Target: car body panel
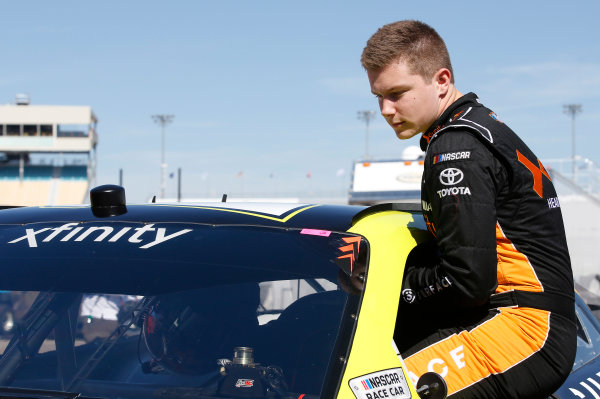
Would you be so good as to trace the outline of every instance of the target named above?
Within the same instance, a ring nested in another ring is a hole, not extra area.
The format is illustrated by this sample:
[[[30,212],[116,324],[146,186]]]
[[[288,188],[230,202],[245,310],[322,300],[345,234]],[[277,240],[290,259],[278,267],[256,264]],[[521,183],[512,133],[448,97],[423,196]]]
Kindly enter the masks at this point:
[[[577,353],[574,365],[573,370],[567,379],[563,384],[552,396],[553,399],[600,399],[600,323],[597,318],[592,312],[579,293],[576,294],[576,311],[578,324]],[[588,300],[598,303],[599,298],[595,297],[590,293],[586,293]]]
[[[325,259],[333,268],[332,272],[321,270],[327,265],[312,261],[327,250],[338,251],[337,247],[327,247],[327,242],[334,244],[343,237],[357,237],[352,233],[346,233],[354,216],[364,208],[335,207],[316,205],[255,206],[228,204],[224,207],[208,205],[150,205],[128,205],[126,213],[111,217],[97,218],[90,206],[22,208],[0,211],[0,271],[5,277],[0,284],[10,290],[17,291],[45,290],[51,287],[60,292],[76,287],[79,292],[101,292],[111,294],[155,295],[210,285],[223,279],[217,272],[231,270],[228,279],[232,281],[248,281],[257,270],[237,265],[246,258],[276,279],[284,278],[284,274],[277,274],[278,261],[294,254],[286,266],[286,273],[295,278],[312,279],[319,276],[335,279],[339,269],[335,267],[336,258]],[[336,359],[347,355],[356,319],[343,315],[342,335],[333,349]],[[334,361],[328,372],[323,394],[331,398],[338,388],[343,363]],[[115,392],[126,388],[121,381],[114,381]],[[349,309],[356,315],[359,297]],[[139,396],[151,388],[139,385]],[[326,246],[316,252],[319,242]],[[211,265],[211,270],[201,265]],[[38,359],[49,358],[46,354]]]
[[[408,228],[409,224],[415,222],[411,213],[388,211],[369,215],[359,221],[348,231],[363,235],[368,240],[370,247],[369,269],[351,352],[343,378],[338,398],[343,399],[351,399],[355,397],[348,382],[354,378],[373,372],[396,368],[404,368],[393,347],[393,337],[400,294],[401,281],[407,256],[416,243]],[[411,385],[411,393],[416,396],[416,392]]]

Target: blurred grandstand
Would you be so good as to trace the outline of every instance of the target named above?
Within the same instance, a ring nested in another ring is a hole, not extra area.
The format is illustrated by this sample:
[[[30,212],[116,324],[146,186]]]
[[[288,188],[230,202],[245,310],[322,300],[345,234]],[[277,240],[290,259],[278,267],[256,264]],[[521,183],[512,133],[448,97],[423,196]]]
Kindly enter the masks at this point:
[[[90,185],[95,183],[97,134],[96,129],[97,119],[89,106],[43,106],[31,105],[27,96],[18,95],[16,104],[0,105],[0,206],[8,205],[29,206],[78,204],[85,202]]]
[[[600,295],[600,261],[598,256],[597,247],[600,240],[600,165],[588,159],[581,157],[574,159],[555,159],[545,160],[544,163],[553,181],[559,196],[575,280],[578,285],[597,295]]]

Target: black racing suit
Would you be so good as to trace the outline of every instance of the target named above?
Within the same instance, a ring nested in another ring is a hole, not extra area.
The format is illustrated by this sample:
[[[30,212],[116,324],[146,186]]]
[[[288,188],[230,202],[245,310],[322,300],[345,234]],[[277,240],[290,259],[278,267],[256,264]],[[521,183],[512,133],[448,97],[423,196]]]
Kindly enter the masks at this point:
[[[436,239],[438,254],[434,261],[419,263],[419,258],[408,263],[404,277],[401,308],[419,315],[423,321],[423,333],[418,340],[408,337],[399,344],[409,370],[416,376],[426,371],[436,371],[446,375],[452,397],[543,397],[558,388],[570,371],[576,348],[573,278],[559,202],[549,174],[539,160],[515,133],[479,102],[475,94],[469,93],[450,106],[421,138],[421,147],[426,153],[422,187],[422,207],[428,228]],[[396,341],[404,339],[400,332]]]

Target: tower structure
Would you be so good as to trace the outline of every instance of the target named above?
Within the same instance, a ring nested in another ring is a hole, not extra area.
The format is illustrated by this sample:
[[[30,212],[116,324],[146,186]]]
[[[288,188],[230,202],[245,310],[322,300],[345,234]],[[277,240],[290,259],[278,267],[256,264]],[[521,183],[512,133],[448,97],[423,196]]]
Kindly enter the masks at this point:
[[[161,198],[165,198],[166,176],[166,169],[167,167],[165,155],[165,129],[168,124],[172,122],[174,115],[160,114],[156,114],[151,116],[155,122],[161,126],[161,172],[160,195]]]
[[[366,129],[365,134],[366,132],[365,141],[365,155],[364,157],[366,161],[370,158],[369,151],[369,131],[370,121],[374,119],[376,115],[376,112],[371,110],[363,110],[357,112],[357,118],[365,122]]]
[[[565,113],[571,116],[572,126],[571,125],[572,135],[572,176],[573,182],[577,183],[577,177],[576,154],[576,136],[575,123],[576,115],[582,112],[582,108],[581,104],[566,104],[562,106]]]

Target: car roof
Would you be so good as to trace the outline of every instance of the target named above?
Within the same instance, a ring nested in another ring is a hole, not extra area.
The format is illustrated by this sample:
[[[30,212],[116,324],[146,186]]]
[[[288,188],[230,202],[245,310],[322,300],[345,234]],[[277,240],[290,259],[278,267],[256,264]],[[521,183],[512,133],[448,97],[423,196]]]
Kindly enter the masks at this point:
[[[366,206],[344,205],[265,203],[235,202],[223,203],[135,204],[126,206],[126,212],[116,216],[104,217],[96,216],[94,210],[90,205],[26,207],[0,210],[0,224],[25,224],[45,222],[151,222],[194,223],[220,225],[251,225],[301,228],[305,227],[325,230],[346,231],[352,226],[352,221],[355,216],[366,209]]]
[[[108,217],[99,217],[92,206],[30,207],[0,210],[1,281],[0,289],[15,290],[47,290],[68,291],[74,289],[97,292],[146,294],[196,288],[225,281],[258,281],[262,279],[283,279],[292,277],[336,279],[339,271],[335,262],[339,246],[347,245],[342,239],[352,225],[352,218],[366,207],[358,206],[303,204],[256,204],[242,203],[184,204],[127,204],[125,213]]]
[[[286,276],[335,279],[339,268],[333,267],[342,240],[356,221],[373,213],[390,210],[412,211],[396,204],[370,207],[342,205],[239,203],[189,203],[157,204],[118,205],[120,211],[109,217],[95,206],[26,207],[0,210],[0,245],[2,249],[2,282],[0,289],[21,290],[41,290],[52,289],[66,291],[77,287],[88,292],[138,293],[165,292],[233,278],[250,281],[265,273],[276,279]],[[167,269],[169,277],[164,277]]]

